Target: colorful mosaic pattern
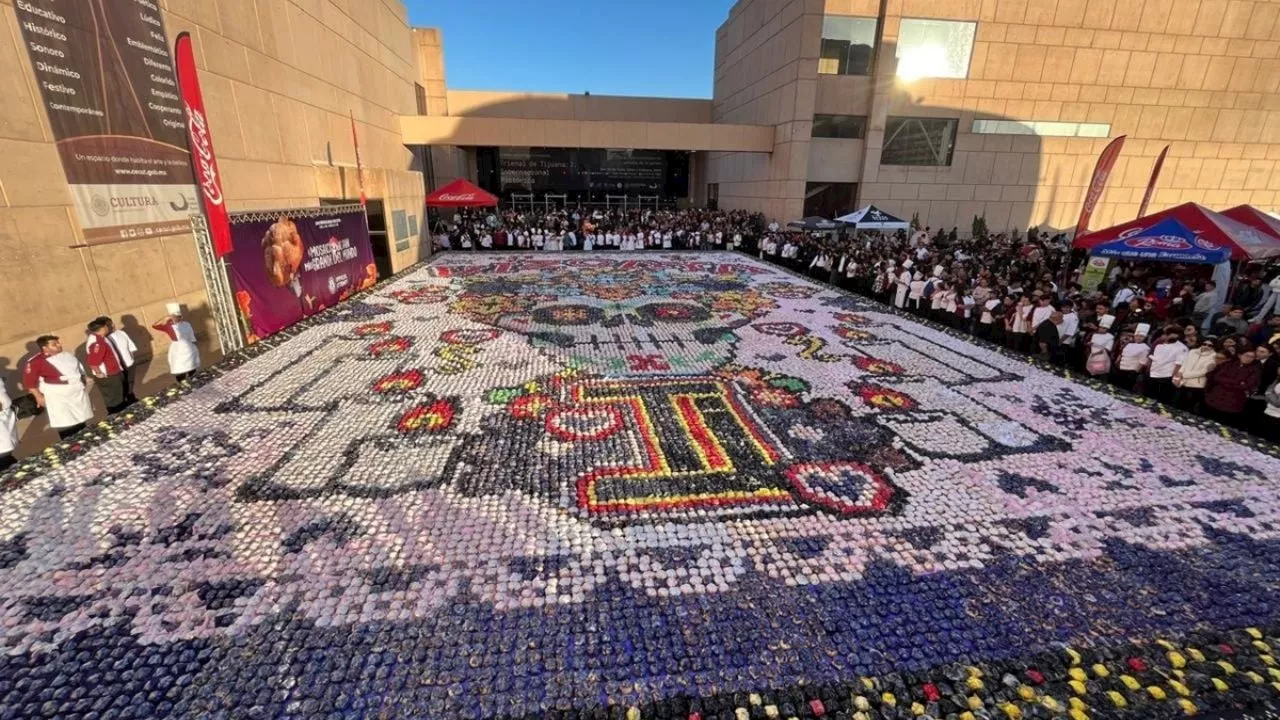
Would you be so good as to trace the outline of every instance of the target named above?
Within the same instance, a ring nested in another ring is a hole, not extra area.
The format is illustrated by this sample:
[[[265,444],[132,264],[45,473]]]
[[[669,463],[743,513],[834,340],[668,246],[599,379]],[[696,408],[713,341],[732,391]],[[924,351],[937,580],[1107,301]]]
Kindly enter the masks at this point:
[[[1276,589],[1280,581],[1280,458],[1130,403],[737,254],[602,256],[448,255],[207,372],[192,390],[151,402],[69,453],[59,449],[0,484],[0,717],[681,717],[1165,717],[1262,707],[1280,698]]]

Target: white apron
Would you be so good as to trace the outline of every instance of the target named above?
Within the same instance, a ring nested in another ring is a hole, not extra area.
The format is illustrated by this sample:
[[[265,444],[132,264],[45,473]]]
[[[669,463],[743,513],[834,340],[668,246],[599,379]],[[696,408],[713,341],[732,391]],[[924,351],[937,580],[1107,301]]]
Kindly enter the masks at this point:
[[[41,380],[39,390],[45,397],[50,426],[56,429],[67,428],[92,420],[94,412],[88,391],[83,382],[83,374],[78,360],[71,354],[64,352],[47,358],[48,362],[60,372],[66,384],[49,384]]]
[[[17,413],[2,383],[0,383],[0,455],[13,452],[18,445]]]
[[[199,353],[193,328],[187,321],[180,321],[173,324],[171,328],[177,339],[172,341],[168,349],[168,360],[170,372],[175,375],[195,371],[199,366]]]

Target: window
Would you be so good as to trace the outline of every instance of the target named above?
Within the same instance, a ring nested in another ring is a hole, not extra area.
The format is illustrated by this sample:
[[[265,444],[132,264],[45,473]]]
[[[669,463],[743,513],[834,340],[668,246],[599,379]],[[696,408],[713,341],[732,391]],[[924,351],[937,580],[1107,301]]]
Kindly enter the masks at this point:
[[[428,115],[428,106],[426,93],[425,89],[421,84],[414,83],[417,111],[418,115]]]
[[[875,40],[877,24],[877,19],[835,16],[826,16],[824,20],[819,68],[819,74],[848,75],[869,75]]]
[[[881,158],[881,165],[934,166],[947,166],[951,164],[958,124],[958,120],[953,118],[927,118],[889,117],[886,122],[884,142]]]
[[[901,19],[896,55],[898,60],[897,74],[904,79],[911,80],[922,78],[967,78],[976,30],[976,23],[933,20]]]
[[[865,137],[865,126],[866,118],[862,116],[823,114],[814,114],[811,137],[822,138],[861,139]]]
[[[1034,135],[1044,137],[1070,137],[1103,138],[1110,136],[1111,125],[1104,123],[1091,123],[1039,121],[983,120],[973,120],[972,134]]]
[[[803,216],[817,216],[825,218],[835,218],[853,211],[856,207],[857,184],[841,182],[834,183],[808,182],[806,188]]]

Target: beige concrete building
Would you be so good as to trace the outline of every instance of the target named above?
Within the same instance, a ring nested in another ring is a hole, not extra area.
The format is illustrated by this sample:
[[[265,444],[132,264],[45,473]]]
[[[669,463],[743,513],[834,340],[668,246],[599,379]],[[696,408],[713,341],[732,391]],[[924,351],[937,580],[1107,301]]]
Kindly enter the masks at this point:
[[[1151,208],[1158,209],[1191,200],[1218,208],[1246,202],[1275,210],[1280,189],[1280,0],[783,0],[739,0],[716,35],[714,96],[711,102],[448,90],[442,42],[436,31],[418,31],[430,102],[428,117],[404,119],[405,142],[435,145],[437,176],[476,175],[476,147],[668,147],[692,152],[688,191],[691,201],[754,209],[783,220],[807,214],[829,214],[871,203],[928,225],[967,228],[978,214],[994,229],[1031,225],[1073,228],[1098,155],[1112,138],[1127,135],[1125,147],[1094,220],[1094,228],[1132,218],[1138,210],[1155,158],[1167,144],[1171,147]],[[692,126],[709,123],[718,147]]]
[[[219,158],[227,204],[231,211],[317,206],[323,201],[358,200],[350,115],[358,128],[366,192],[384,214],[388,228],[394,210],[422,217],[423,177],[400,135],[400,117],[418,113],[416,50],[403,3],[395,0],[157,0],[170,47],[180,31],[192,34],[213,138]],[[165,314],[165,302],[185,303],[202,336],[214,337],[193,237],[189,234],[86,246],[23,37],[14,0],[0,0],[3,30],[0,34],[0,84],[0,263],[6,270],[0,284],[0,375],[17,398],[18,369],[39,334],[52,332],[75,344],[83,341],[85,322],[101,314],[126,319],[132,337],[157,359],[145,368],[148,380],[166,375],[164,337],[146,328]],[[416,261],[427,251],[417,238],[387,238],[389,261],[396,271]],[[39,447],[48,434],[33,426],[23,447]],[[207,360],[216,352],[216,339],[202,348]]]
[[[447,86],[445,42],[437,30],[411,28],[401,0],[134,0],[160,13],[169,47],[179,31],[191,32],[230,210],[309,207],[358,197],[349,116],[357,123],[372,226],[400,211],[426,225],[422,192],[465,176],[509,200],[568,202],[624,197],[752,209],[783,221],[806,214],[829,214],[871,203],[928,225],[967,229],[976,214],[994,229],[1029,225],[1072,228],[1097,155],[1113,137],[1129,138],[1094,220],[1095,227],[1135,216],[1157,153],[1172,147],[1151,207],[1158,209],[1191,200],[1218,208],[1246,202],[1274,211],[1280,199],[1280,0],[739,0],[716,33],[715,65],[714,70],[714,98],[697,100],[455,90]],[[41,95],[49,89],[32,63],[25,7],[1,0],[0,67],[4,67],[0,119],[0,260],[8,270],[0,288],[0,370],[11,390],[32,338],[47,331],[78,340],[88,319],[102,314],[129,318],[156,356],[147,377],[164,375],[163,340],[146,330],[170,301],[185,302],[203,333],[210,334],[206,297],[192,238],[186,234],[103,244],[88,243]],[[395,272],[427,255],[426,233],[380,239],[385,267]]]

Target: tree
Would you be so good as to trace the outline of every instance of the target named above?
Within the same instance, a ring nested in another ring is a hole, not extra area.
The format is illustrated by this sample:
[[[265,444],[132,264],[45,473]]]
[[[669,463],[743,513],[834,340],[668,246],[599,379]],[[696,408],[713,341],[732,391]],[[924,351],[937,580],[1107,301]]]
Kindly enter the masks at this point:
[[[975,215],[972,222],[972,234],[974,238],[981,239],[986,239],[988,236],[988,229],[984,216]]]

